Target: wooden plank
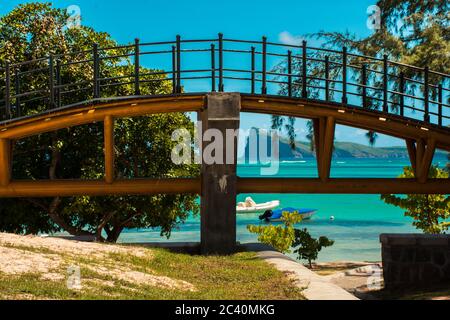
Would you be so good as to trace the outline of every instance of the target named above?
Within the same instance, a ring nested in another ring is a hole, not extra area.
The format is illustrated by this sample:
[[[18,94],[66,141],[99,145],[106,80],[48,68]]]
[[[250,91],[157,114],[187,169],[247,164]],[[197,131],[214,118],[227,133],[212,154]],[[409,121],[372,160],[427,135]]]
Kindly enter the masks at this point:
[[[242,112],[252,112],[256,113],[291,116],[310,119],[331,116],[335,117],[336,123],[340,124],[373,131],[403,139],[411,139],[415,140],[419,138],[427,139],[432,138],[436,139],[438,149],[450,151],[450,142],[448,129],[424,124],[424,130],[421,125],[417,123],[413,123],[410,118],[403,118],[393,115],[389,115],[386,121],[381,121],[380,117],[386,119],[386,115],[378,112],[366,109],[338,106],[330,102],[322,102],[310,101],[306,102],[298,98],[278,97],[265,97],[263,101],[258,97],[253,97],[246,95],[242,95]]]
[[[0,185],[2,186],[6,186],[10,183],[11,177],[11,143],[9,139],[1,139],[0,137]]]
[[[411,166],[416,177],[417,177],[417,169],[416,163],[417,165],[416,154],[416,148],[414,140],[408,139],[405,140],[406,144],[411,165]]]
[[[63,180],[11,181],[8,186],[0,186],[0,197],[37,197],[70,196],[89,195],[94,196],[117,195],[140,195],[163,194],[200,194],[201,183],[199,178],[184,178],[158,179],[144,179],[116,180],[112,183],[107,183],[103,180]]]
[[[114,179],[115,166],[114,161],[115,156],[114,153],[114,119],[111,115],[107,115],[104,120],[104,155],[105,179],[106,183],[113,183]]]
[[[383,194],[387,193],[406,194],[450,194],[450,179],[429,179],[424,183],[420,183],[415,179],[381,179],[373,178],[369,179],[357,178],[334,178],[324,182],[319,179],[309,178],[238,178],[237,185],[238,193],[300,193],[323,194]],[[115,180],[111,185],[101,180],[88,181],[78,180],[13,181],[7,186],[0,186],[0,197],[40,197],[63,196],[92,195],[92,196],[111,195],[169,194],[179,194],[183,193],[200,194],[201,182],[199,178],[176,178],[172,179],[149,179]]]
[[[429,173],[433,158],[435,153],[436,145],[436,141],[433,139],[429,139],[427,142],[426,147],[422,160],[421,167],[420,172],[421,170],[421,175],[418,182],[425,183],[428,178]]]
[[[0,132],[0,138],[16,139],[65,128],[80,125],[96,122],[104,120],[105,116],[110,115],[116,118],[133,117],[152,114],[178,112],[192,112],[200,110],[204,105],[204,101],[203,96],[183,96],[176,99],[172,97],[166,97],[165,99],[149,98],[141,100],[127,100],[119,102],[101,104],[93,106],[87,106],[83,105],[78,108],[56,110],[47,115],[42,115],[20,121],[15,121],[2,128]]]
[[[422,164],[423,158],[425,151],[425,143],[423,139],[418,139],[416,142],[416,177],[417,179],[422,181],[423,179],[422,174],[423,176],[422,169]]]
[[[238,178],[238,193],[288,193],[311,194],[388,194],[392,193],[397,194],[446,194],[450,193],[450,179],[428,179],[426,183],[421,183],[414,179],[385,178],[381,179],[377,178],[336,178],[330,179],[325,182],[319,179],[303,178]]]
[[[321,180],[324,181],[328,180],[330,176],[331,161],[332,157],[334,142],[335,125],[335,121],[334,117],[327,117],[326,121],[325,130],[323,137],[323,147],[321,152],[322,154],[322,159]]]
[[[321,119],[322,120],[324,119],[320,118],[318,119],[312,119],[313,124],[314,136],[314,145],[316,157],[317,166],[318,170],[318,176],[321,177],[322,175],[321,171],[322,169],[321,161],[322,159],[322,152],[321,154],[322,145],[321,140],[323,135],[321,132],[321,128],[323,127]]]

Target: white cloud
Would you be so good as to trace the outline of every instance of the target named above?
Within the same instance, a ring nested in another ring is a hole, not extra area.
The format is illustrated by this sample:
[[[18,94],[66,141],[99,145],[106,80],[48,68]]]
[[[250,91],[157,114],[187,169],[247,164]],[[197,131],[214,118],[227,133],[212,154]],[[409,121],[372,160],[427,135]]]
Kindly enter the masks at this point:
[[[286,31],[282,31],[278,36],[280,42],[284,44],[293,45],[301,45],[304,39],[302,36],[298,35],[292,35],[290,32]]]

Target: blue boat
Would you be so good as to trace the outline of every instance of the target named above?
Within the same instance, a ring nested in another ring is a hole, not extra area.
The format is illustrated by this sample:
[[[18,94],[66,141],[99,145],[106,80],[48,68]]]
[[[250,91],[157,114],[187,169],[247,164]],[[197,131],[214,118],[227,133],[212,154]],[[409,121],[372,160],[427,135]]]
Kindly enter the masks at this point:
[[[317,211],[317,209],[287,207],[285,208],[274,210],[267,210],[263,215],[259,216],[260,221],[261,220],[265,220],[268,222],[275,222],[282,221],[282,216],[283,212],[287,212],[292,213],[296,212],[302,216],[303,220],[307,220],[311,218]]]

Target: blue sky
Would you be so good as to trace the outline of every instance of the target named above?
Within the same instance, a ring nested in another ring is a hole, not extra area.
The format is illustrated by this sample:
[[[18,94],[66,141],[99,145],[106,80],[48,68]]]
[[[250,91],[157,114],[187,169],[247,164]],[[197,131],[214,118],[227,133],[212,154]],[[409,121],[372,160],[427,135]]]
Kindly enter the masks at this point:
[[[106,31],[120,43],[128,43],[137,37],[146,42],[173,39],[178,34],[185,38],[215,38],[220,31],[230,38],[257,39],[264,35],[271,41],[287,43],[300,40],[302,35],[322,30],[331,31],[349,31],[362,37],[369,35],[371,31],[366,26],[368,6],[375,4],[375,0],[317,1],[301,0],[291,1],[282,0],[274,1],[261,0],[257,1],[242,0],[238,1],[234,0],[222,1],[200,0],[183,1],[177,0],[140,0],[136,1],[111,0],[107,1],[95,0],[62,0],[53,2],[57,7],[66,8],[74,4],[80,8],[82,19],[82,24],[94,27],[97,31]],[[336,139],[340,141],[352,141],[367,144],[363,130],[338,126],[336,130]],[[241,120],[242,128],[259,127],[269,128],[270,124],[270,116],[244,114]],[[25,1],[7,0],[0,3],[0,14],[4,14],[19,4],[33,1]],[[402,145],[402,141],[381,135],[377,142],[377,146]],[[298,120],[296,126],[298,137],[304,140],[305,130],[305,121]]]

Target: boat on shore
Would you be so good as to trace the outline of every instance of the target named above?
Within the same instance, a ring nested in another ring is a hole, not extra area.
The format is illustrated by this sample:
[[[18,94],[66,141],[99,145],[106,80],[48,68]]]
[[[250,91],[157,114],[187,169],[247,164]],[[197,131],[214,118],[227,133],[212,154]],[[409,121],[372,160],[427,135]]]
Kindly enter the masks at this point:
[[[284,212],[295,213],[297,213],[302,216],[302,219],[305,220],[311,219],[311,218],[317,211],[317,209],[302,208],[298,208],[286,207],[288,208],[284,208],[275,210],[269,210],[265,211],[263,215],[259,216],[260,221],[261,220],[265,220],[267,222],[278,222],[282,221],[282,216]]]
[[[236,212],[240,214],[251,213],[262,213],[268,210],[271,210],[276,208],[280,205],[280,201],[279,200],[275,200],[263,203],[261,203],[257,204],[251,197],[247,197],[244,202],[239,202],[236,207]]]

